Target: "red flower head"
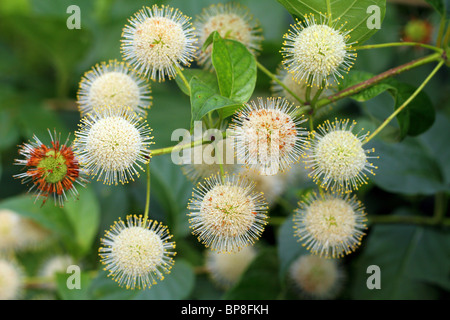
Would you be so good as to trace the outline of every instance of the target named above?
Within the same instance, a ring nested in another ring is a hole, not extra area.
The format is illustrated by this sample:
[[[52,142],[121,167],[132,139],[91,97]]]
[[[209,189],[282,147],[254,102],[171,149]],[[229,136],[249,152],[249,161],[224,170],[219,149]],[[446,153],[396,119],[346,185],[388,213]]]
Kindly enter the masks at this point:
[[[28,183],[32,184],[29,191],[35,190],[37,198],[44,196],[43,205],[49,196],[53,195],[55,202],[62,206],[67,198],[66,193],[69,191],[74,197],[78,194],[75,186],[75,182],[81,185],[86,181],[81,174],[79,165],[70,145],[68,147],[68,138],[64,144],[60,144],[60,133],[57,137],[56,131],[53,135],[49,132],[51,139],[51,147],[47,147],[34,135],[35,142],[25,143],[19,148],[19,154],[25,157],[25,159],[16,159],[15,164],[25,166],[26,172],[14,175],[15,178],[22,179],[22,183]]]

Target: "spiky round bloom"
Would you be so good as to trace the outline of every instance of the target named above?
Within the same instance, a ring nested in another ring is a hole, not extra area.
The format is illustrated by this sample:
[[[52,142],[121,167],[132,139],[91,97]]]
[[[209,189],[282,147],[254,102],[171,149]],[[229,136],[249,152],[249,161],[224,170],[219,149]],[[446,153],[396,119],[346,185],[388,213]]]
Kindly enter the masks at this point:
[[[333,190],[339,192],[349,192],[352,190],[357,190],[360,185],[367,184],[368,178],[367,173],[374,174],[373,170],[378,168],[368,161],[376,156],[369,156],[370,153],[375,152],[373,148],[367,150],[363,148],[364,141],[369,133],[361,134],[360,133],[354,134],[352,131],[357,122],[353,121],[349,127],[349,120],[336,120],[333,122],[327,121],[323,124],[318,126],[317,131],[311,132],[305,144],[304,162],[306,166],[306,169],[310,171],[309,176],[323,188]]]
[[[313,14],[311,15],[304,15],[305,19],[296,23],[288,33],[283,36],[285,40],[283,44],[282,53],[284,59],[282,63],[285,67],[293,76],[296,81],[301,81],[310,85],[314,85],[322,87],[325,81],[325,86],[329,84],[329,78],[332,77],[337,83],[339,78],[343,78],[343,73],[347,73],[351,68],[356,57],[356,53],[351,52],[353,43],[349,43],[350,34],[351,30],[343,31],[344,24],[338,27],[339,18],[332,27],[328,22],[329,18],[323,19],[317,22]]]
[[[71,256],[67,255],[56,255],[51,257],[47,260],[45,262],[41,267],[39,271],[39,275],[43,277],[54,277],[59,273],[65,273],[67,272],[67,268],[75,263],[74,259]]]
[[[188,205],[190,219],[189,220],[193,235],[197,236],[199,241],[212,250],[220,252],[236,252],[247,246],[255,243],[262,233],[267,222],[267,205],[262,194],[253,191],[254,183],[242,177],[233,175],[227,175],[223,176],[215,175],[200,182],[194,190],[193,196]]]
[[[262,98],[258,98],[258,102],[253,101],[249,104],[245,104],[243,108],[236,112],[233,119],[233,123],[230,128],[230,136],[234,138],[236,154],[238,163],[243,163],[249,167],[257,170],[264,175],[272,175],[289,168],[293,163],[297,163],[301,156],[302,152],[302,146],[305,139],[306,131],[299,125],[305,121],[302,116],[298,117],[295,115],[296,108],[285,99],[269,97],[265,102]]]
[[[95,109],[107,106],[111,108],[118,108],[129,107],[138,114],[144,115],[146,110],[150,107],[151,102],[150,87],[146,80],[140,77],[134,70],[130,68],[123,62],[119,62],[115,59],[108,62],[103,62],[94,66],[91,70],[85,73],[80,82],[77,96],[77,101],[81,115],[83,116],[91,112]]]
[[[182,14],[178,9],[174,9],[168,6],[161,6],[153,5],[152,8],[145,7],[139,11],[131,18],[128,21],[130,25],[126,25],[123,31],[121,49],[124,60],[130,63],[139,72],[155,81],[163,81],[167,75],[169,79],[176,76],[176,68],[182,68],[182,65],[189,66],[194,57],[196,49],[195,44],[197,40],[194,34],[190,18]]]
[[[237,283],[252,261],[253,261],[257,254],[256,249],[252,246],[243,247],[240,251],[232,253],[220,253],[210,250],[206,251],[206,268],[214,283],[218,285],[220,288],[227,289]]]
[[[196,182],[200,180],[220,173],[220,166],[221,164],[224,171],[230,174],[234,173],[236,167],[234,164],[234,150],[230,139],[222,139],[222,140],[209,144],[205,144],[189,148],[183,150],[181,162],[182,162],[182,171],[191,181]]]
[[[230,3],[224,4],[215,4],[203,9],[202,13],[197,17],[194,26],[199,39],[199,43],[200,47],[197,52],[198,63],[208,69],[212,69],[211,52],[212,54],[212,46],[208,46],[204,52],[201,48],[209,36],[213,31],[217,31],[222,38],[239,41],[249,49],[255,55],[261,48],[261,43],[263,39],[258,21],[254,19],[247,8],[238,4]]]
[[[21,268],[14,262],[8,259],[0,257],[0,300],[13,300],[20,299],[23,289],[24,283],[23,276],[23,272]]]
[[[65,199],[67,201],[67,193],[71,193],[75,198],[78,194],[75,184],[84,186],[85,178],[81,171],[79,162],[72,149],[72,145],[68,145],[69,137],[63,145],[60,141],[60,134],[55,133],[53,134],[49,131],[51,142],[51,146],[47,146],[40,141],[38,137],[34,135],[34,140],[20,146],[19,153],[25,159],[16,159],[14,164],[24,166],[26,172],[14,175],[15,178],[22,179],[22,183],[31,184],[29,191],[34,191],[36,199],[44,198],[43,205],[49,196],[53,196],[55,203],[63,207]]]
[[[279,173],[275,175],[261,175],[258,171],[244,168],[240,168],[240,173],[248,179],[255,183],[255,190],[264,194],[266,200],[270,207],[274,205],[286,189],[288,182],[288,178],[291,172]]]
[[[50,232],[39,225],[32,220],[24,217],[20,215],[16,212],[8,209],[0,209],[0,251],[17,251],[30,249],[39,247],[48,242]]]
[[[164,279],[164,274],[169,274],[174,262],[173,256],[177,253],[173,251],[176,243],[168,241],[172,238],[167,227],[158,222],[153,220],[145,219],[142,216],[128,215],[125,222],[120,219],[114,223],[101,240],[102,247],[100,247],[99,252],[101,260],[109,274],[120,286],[124,286],[128,289],[146,289]]]
[[[302,82],[297,82],[293,77],[293,75],[283,68],[279,68],[277,71],[276,77],[290,90],[298,97],[304,100],[306,99],[307,84]],[[272,96],[277,97],[282,97],[286,99],[291,103],[298,104],[298,100],[275,80],[271,81],[271,88]],[[316,94],[319,88],[314,86],[311,88],[310,97],[313,98]],[[323,92],[318,96],[320,97],[325,94]]]
[[[125,184],[134,179],[135,175],[139,176],[139,171],[136,169],[144,170],[140,164],[147,164],[150,158],[150,152],[149,147],[152,143],[151,129],[148,127],[147,122],[138,117],[130,108],[118,109],[105,108],[97,110],[83,118],[80,129],[75,133],[76,137],[74,148],[79,158],[81,163],[92,177],[97,176],[98,181],[103,180],[103,184]]]
[[[368,228],[365,222],[367,221],[363,205],[356,197],[349,194],[339,194],[325,193],[318,195],[313,192],[305,197],[299,204],[299,208],[295,210],[295,214],[293,218],[294,224],[294,234],[312,253],[327,257],[338,258],[350,253],[356,249],[360,244],[361,239],[365,235],[364,230]]]
[[[291,265],[289,269],[289,275],[295,286],[299,291],[300,295],[307,298],[320,299],[330,299],[336,297],[340,289],[344,275],[342,270],[335,259],[328,259],[314,255],[302,255],[295,260]]]

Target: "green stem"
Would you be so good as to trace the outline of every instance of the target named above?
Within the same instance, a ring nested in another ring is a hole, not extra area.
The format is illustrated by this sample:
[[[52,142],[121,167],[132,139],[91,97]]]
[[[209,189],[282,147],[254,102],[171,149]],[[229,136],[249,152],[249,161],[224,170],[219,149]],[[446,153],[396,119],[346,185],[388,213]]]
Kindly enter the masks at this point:
[[[435,204],[434,213],[433,217],[436,224],[440,224],[441,223],[445,220],[445,216],[447,203],[447,196],[444,192],[440,192],[435,195]]]
[[[449,45],[450,33],[450,24],[447,28],[442,44],[444,48],[448,46]]]
[[[363,50],[381,48],[391,47],[402,46],[412,46],[425,48],[438,52],[442,52],[442,49],[438,47],[422,43],[414,42],[394,42],[390,43],[386,43],[369,45],[357,46],[351,48],[354,50]]]
[[[332,24],[332,16],[331,5],[331,1],[329,0],[326,1],[327,7],[327,14],[329,18],[328,17],[329,21],[328,19],[328,24],[331,28]]]
[[[387,215],[372,216],[368,215],[368,220],[370,224],[409,224],[416,225],[435,226],[440,224],[446,226],[450,226],[450,219],[443,219],[437,223],[435,217],[413,216],[409,216]]]
[[[144,215],[144,221],[148,219],[148,215],[150,206],[150,190],[151,184],[150,165],[150,160],[147,164],[147,169],[146,167],[147,173],[147,184],[146,197],[146,201]]]
[[[365,143],[369,142],[373,137],[374,137],[391,121],[413,100],[421,91],[441,67],[444,63],[446,61],[442,60],[427,77],[411,96],[398,108],[367,138],[364,142]]]
[[[182,145],[178,145],[162,148],[151,150],[150,153],[151,157],[156,156],[167,154],[170,154],[171,152],[183,150],[189,148],[190,148],[208,143],[212,143],[210,142],[212,141],[208,140],[199,139]],[[223,138],[226,138],[226,131],[224,131],[222,135]]]
[[[442,39],[444,32],[446,21],[446,20],[443,15],[443,17],[441,17],[440,25],[437,38],[436,45],[437,47],[441,47],[442,41]]]
[[[388,70],[382,73],[362,82],[352,86],[318,101],[315,107],[319,108],[342,99],[351,96],[364,90],[386,79],[412,69],[434,61],[440,60],[442,55],[442,50],[441,52],[432,54],[425,57],[421,58],[415,60],[399,66]]]
[[[276,82],[285,90],[298,101],[301,105],[305,104],[305,101],[297,96],[293,91],[288,88],[285,84],[272,73],[261,64],[257,61],[256,60],[257,66],[263,73],[264,73],[272,80]]]
[[[180,77],[188,90],[189,94],[189,96],[191,92],[189,83],[184,75],[180,69],[181,68],[178,68],[175,64],[174,67],[177,72],[177,73]]]

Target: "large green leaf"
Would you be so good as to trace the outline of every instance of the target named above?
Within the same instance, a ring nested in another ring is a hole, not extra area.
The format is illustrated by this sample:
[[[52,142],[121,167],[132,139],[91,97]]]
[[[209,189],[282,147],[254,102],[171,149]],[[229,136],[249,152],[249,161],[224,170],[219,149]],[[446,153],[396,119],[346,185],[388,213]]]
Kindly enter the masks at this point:
[[[281,287],[279,279],[276,275],[278,274],[278,260],[276,250],[273,248],[263,248],[256,258],[252,262],[241,277],[239,282],[234,286],[224,295],[224,299],[233,300],[270,300],[277,299],[281,291]]]
[[[281,226],[278,233],[278,242],[277,240],[278,248],[278,255],[280,263],[280,278],[284,279],[292,262],[301,255],[305,255],[310,253],[305,246],[303,246],[298,237],[294,237],[294,224],[293,217],[289,216]]]
[[[80,287],[78,290],[77,288],[69,289],[67,285],[67,281],[70,281],[69,277],[76,276],[76,274],[72,273],[60,273],[56,275],[56,280],[58,293],[62,300],[88,300],[91,298],[90,295],[89,290],[92,279],[91,275],[82,271],[79,275],[80,277],[79,282],[80,280]]]
[[[79,192],[78,199],[71,198],[65,203],[64,210],[72,225],[75,232],[74,240],[78,246],[80,255],[87,253],[91,248],[93,242],[97,234],[100,220],[100,206],[96,194],[91,188],[87,187],[88,188],[78,188]]]
[[[352,299],[438,299],[438,292],[434,286],[439,286],[448,290],[450,283],[450,237],[448,232],[426,227],[410,225],[377,225],[372,228],[361,253],[354,264],[354,273],[350,282]],[[367,273],[367,268],[373,264],[380,268],[381,289],[368,289],[366,282],[371,273]],[[410,214],[407,209],[401,209],[394,214]]]
[[[93,299],[100,300],[128,300],[132,299],[141,300],[173,300],[186,299],[192,291],[195,283],[195,275],[192,266],[188,263],[181,259],[176,259],[170,274],[165,275],[164,280],[158,282],[150,288],[143,290],[128,290],[119,286],[117,283],[107,276],[107,272],[101,271],[98,275],[92,282],[89,291]]]
[[[444,183],[444,178],[439,165],[435,159],[429,153],[416,139],[411,138],[407,138],[400,143],[388,143],[377,141],[371,143],[375,150],[375,154],[380,158],[372,161],[379,168],[375,171],[376,175],[371,177],[375,184],[381,188],[389,192],[413,195],[417,194],[430,195],[443,190],[447,188]]]
[[[192,266],[188,263],[180,259],[177,259],[173,268],[170,274],[166,275],[164,280],[158,283],[150,289],[139,292],[134,298],[136,300],[179,300],[187,298],[193,290],[195,282],[195,275]]]
[[[366,21],[372,16],[373,12],[367,12],[370,6],[377,6],[380,10],[380,24],[384,18],[386,7],[386,0],[342,0],[338,1],[326,0],[278,0],[291,14],[300,19],[307,15],[313,14],[318,18],[326,14],[331,15],[333,24],[337,23],[339,26],[342,22],[346,22],[344,28],[348,30],[352,30],[350,34],[351,38],[350,41],[353,42],[357,41],[359,45],[370,38],[378,29],[370,29]]]
[[[450,3],[447,1],[449,0],[426,0],[439,14],[446,19],[450,19]]]
[[[249,100],[255,88],[257,75],[256,61],[254,55],[241,43],[234,40],[222,39],[218,32],[213,32],[212,62],[216,72],[221,95],[230,99],[237,103],[244,103]]]
[[[193,185],[183,174],[179,167],[172,163],[169,155],[152,158],[150,167],[152,184],[152,191],[160,205],[170,227],[170,231],[174,234],[175,238],[180,238],[190,233],[187,214],[187,203],[192,193]]]

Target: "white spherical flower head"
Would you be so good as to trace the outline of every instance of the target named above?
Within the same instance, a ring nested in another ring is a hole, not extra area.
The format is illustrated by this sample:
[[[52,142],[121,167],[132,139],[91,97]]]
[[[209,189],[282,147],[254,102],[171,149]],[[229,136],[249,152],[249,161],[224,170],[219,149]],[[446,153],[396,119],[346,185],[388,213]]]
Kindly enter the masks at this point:
[[[343,277],[342,269],[341,271],[336,260],[323,258],[315,255],[302,255],[293,262],[290,267],[289,272],[290,277],[302,296],[315,299],[327,299],[334,298],[339,292]]]
[[[140,163],[146,164],[149,160],[150,151],[148,148],[152,144],[150,135],[151,131],[146,122],[141,122],[137,115],[129,109],[118,110],[109,108],[96,111],[92,114],[88,114],[82,121],[81,129],[75,133],[77,138],[74,144],[75,152],[79,155],[80,164],[84,166],[92,176],[98,176],[98,180],[103,179],[104,184],[110,184],[127,183],[129,179],[134,180],[133,175],[139,174],[135,166],[142,170]]]
[[[206,179],[194,189],[193,197],[190,201],[188,207],[191,219],[189,220],[190,226],[194,235],[198,236],[198,240],[214,251],[223,252],[236,252],[246,246],[254,243],[262,233],[266,224],[267,212],[267,207],[263,195],[260,193],[253,192],[254,184],[247,180],[240,177],[226,175],[222,177],[217,175]]]
[[[230,134],[234,139],[237,158],[238,163],[244,163],[249,167],[258,171],[264,175],[273,175],[290,168],[291,164],[297,163],[301,156],[304,140],[305,130],[298,125],[307,120],[295,115],[295,108],[287,100],[280,98],[269,98],[265,101],[259,97],[258,104],[253,101],[237,112],[234,116]]]
[[[261,175],[258,171],[250,169],[241,168],[241,174],[247,178],[255,183],[255,190],[264,194],[265,198],[269,205],[269,207],[275,205],[277,201],[279,196],[281,196],[286,189],[288,182],[288,173],[279,173],[275,175]]]
[[[128,289],[133,289],[137,288],[141,289],[149,288],[156,283],[157,280],[164,280],[164,274],[169,273],[174,263],[173,257],[176,253],[171,250],[175,248],[175,243],[169,241],[172,237],[169,233],[168,229],[160,223],[152,220],[144,219],[140,216],[130,216],[127,217],[126,223],[119,219],[104,236],[101,240],[103,246],[99,249],[101,260],[109,274],[120,286],[124,286]]]
[[[0,258],[0,300],[15,300],[20,298],[23,288],[23,273],[21,269],[13,262],[3,258]]]
[[[202,13],[197,18],[194,24],[196,32],[198,35],[200,46],[202,46],[213,31],[217,31],[222,38],[236,40],[243,44],[254,54],[261,49],[261,44],[262,40],[261,31],[259,24],[250,14],[248,8],[231,3],[212,5],[203,9]],[[205,51],[200,49],[197,51],[198,63],[208,69],[212,69],[211,55],[212,51],[212,46],[208,46]]]
[[[66,273],[69,266],[74,264],[75,262],[73,258],[71,256],[67,255],[58,255],[52,257],[46,261],[43,265],[40,270],[40,275],[43,277],[54,277],[59,273]]]
[[[353,127],[357,124],[354,121],[348,128],[349,120],[343,121],[336,120],[332,123],[328,121],[318,127],[318,132],[312,132],[309,137],[305,145],[304,163],[306,164],[306,168],[310,170],[310,175],[321,187],[339,192],[349,192],[354,189],[356,189],[363,184],[367,184],[368,177],[367,173],[374,174],[373,169],[378,168],[368,161],[374,157],[368,155],[375,150],[373,149],[364,150],[363,145],[364,141],[368,133],[361,135],[352,133]]]
[[[206,267],[213,281],[220,287],[224,289],[228,289],[237,282],[253,260],[256,257],[257,253],[256,249],[252,246],[243,247],[240,251],[233,253],[219,253],[214,251],[208,250],[206,254]]]
[[[205,144],[189,148],[183,150],[181,162],[182,162],[182,171],[191,181],[196,182],[201,179],[220,173],[220,165],[222,165],[223,170],[228,173],[233,173],[235,169],[234,162],[234,150],[230,139],[223,139],[209,144]]]
[[[50,235],[49,231],[43,228],[32,220],[24,217],[17,213],[8,209],[0,209],[0,251],[18,251],[36,248],[47,243]]]
[[[365,214],[363,206],[360,201],[348,194],[343,195],[326,193],[319,196],[313,193],[301,202],[295,212],[294,219],[294,235],[298,237],[305,247],[313,253],[321,256],[334,258],[341,257],[354,251],[360,244],[361,239],[365,235],[364,230],[367,229]]]
[[[305,20],[294,25],[284,37],[286,39],[283,45],[282,53],[284,58],[283,63],[285,67],[293,76],[296,81],[305,81],[308,85],[327,86],[330,75],[338,82],[338,78],[343,78],[342,73],[347,72],[352,66],[357,54],[350,52],[352,44],[348,42],[350,31],[342,31],[343,26],[337,27],[338,20],[334,26],[330,26],[327,19],[318,23],[315,19],[314,14],[309,16],[305,15]]]
[[[21,219],[20,215],[10,210],[6,209],[2,209],[0,212],[0,250],[12,250],[16,248],[21,242],[20,227]]]
[[[150,108],[151,92],[150,87],[146,81],[138,76],[136,72],[123,63],[116,60],[112,60],[107,63],[103,62],[95,66],[88,72],[83,77],[79,84],[78,97],[78,103],[80,111],[83,116],[97,108],[108,106],[110,108],[119,108],[128,107],[137,113],[144,115],[147,108]]]
[[[163,81],[167,75],[170,78],[176,77],[176,68],[181,68],[183,64],[189,66],[190,62],[194,59],[196,48],[194,45],[197,40],[194,35],[192,26],[189,18],[185,16],[179,11],[168,6],[162,6],[160,9],[157,5],[153,5],[152,8],[146,7],[137,12],[129,21],[130,25],[125,26],[123,33],[122,46],[121,46],[123,58],[132,65],[141,73],[149,76],[153,80]]]

